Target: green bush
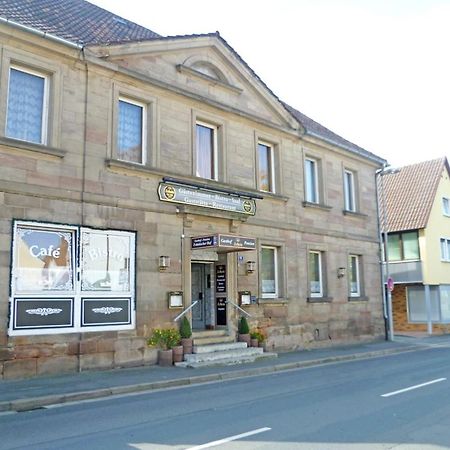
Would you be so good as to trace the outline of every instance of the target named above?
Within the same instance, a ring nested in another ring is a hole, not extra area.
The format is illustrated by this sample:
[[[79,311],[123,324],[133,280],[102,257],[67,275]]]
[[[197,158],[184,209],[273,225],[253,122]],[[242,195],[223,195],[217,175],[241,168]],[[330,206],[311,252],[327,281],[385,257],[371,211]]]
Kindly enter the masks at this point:
[[[192,331],[190,323],[186,316],[183,316],[180,326],[180,332],[181,338],[186,339],[187,339],[191,338],[192,334]]]
[[[259,329],[255,329],[250,332],[250,335],[251,339],[257,339],[259,343],[261,343],[265,341],[266,337],[264,333],[260,330]]]
[[[163,350],[168,350],[180,344],[181,337],[179,331],[173,328],[168,329],[154,329],[152,334],[147,342],[149,346],[153,346],[158,347]]]
[[[247,320],[244,316],[242,316],[239,322],[238,329],[238,333],[241,334],[249,334],[249,326]]]

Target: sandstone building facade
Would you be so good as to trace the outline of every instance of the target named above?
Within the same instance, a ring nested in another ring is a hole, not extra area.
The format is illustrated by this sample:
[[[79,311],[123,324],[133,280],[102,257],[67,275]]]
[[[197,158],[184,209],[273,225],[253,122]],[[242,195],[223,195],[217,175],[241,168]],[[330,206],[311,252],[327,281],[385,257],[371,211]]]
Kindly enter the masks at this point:
[[[0,10],[0,373],[5,378],[59,372],[155,363],[155,352],[145,345],[152,328],[174,326],[174,318],[197,301],[188,315],[194,329],[224,329],[234,335],[240,313],[236,305],[250,313],[250,325],[266,331],[268,349],[285,350],[374,338],[384,335],[374,173],[385,160],[352,144],[279,100],[219,34],[164,37],[83,1],[77,0],[62,8],[57,0],[12,2]]]

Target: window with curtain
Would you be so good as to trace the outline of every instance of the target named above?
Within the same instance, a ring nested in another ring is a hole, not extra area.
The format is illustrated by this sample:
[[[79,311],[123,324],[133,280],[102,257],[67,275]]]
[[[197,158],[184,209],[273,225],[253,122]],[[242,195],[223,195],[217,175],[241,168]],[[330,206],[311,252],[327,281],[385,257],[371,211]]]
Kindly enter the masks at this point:
[[[48,78],[44,75],[35,72],[22,70],[16,67],[11,67],[9,73],[9,81],[7,111],[6,126],[6,136],[12,138],[35,143],[42,144],[46,144],[47,102],[47,90]]]
[[[258,176],[259,190],[267,192],[275,192],[274,185],[274,171],[273,148],[270,144],[258,143],[258,160],[259,164],[258,167],[259,171]]]
[[[312,203],[319,203],[318,177],[318,164],[316,160],[308,158],[306,158],[304,162],[304,166],[305,190],[305,201]]]
[[[353,172],[345,169],[344,174],[344,207],[346,211],[356,212],[355,189],[355,177]]]
[[[144,151],[145,143],[145,106],[136,102],[132,102],[124,99],[119,99],[118,124],[118,136],[117,155],[118,159],[125,161],[141,164],[145,164],[145,155]]]
[[[351,297],[358,297],[361,295],[360,272],[360,259],[358,255],[349,255],[349,272],[350,294]]]
[[[323,290],[322,267],[322,256],[321,252],[315,251],[310,251],[308,256],[309,260],[308,262],[309,276],[309,288],[311,297],[323,297]]]
[[[440,240],[441,254],[441,259],[444,261],[450,261],[450,239],[441,238]]]
[[[278,297],[278,280],[277,247],[261,247],[261,283],[262,297],[270,298],[274,298]]]
[[[217,153],[216,144],[217,128],[214,126],[202,123],[196,123],[196,176],[203,178],[217,180]]]

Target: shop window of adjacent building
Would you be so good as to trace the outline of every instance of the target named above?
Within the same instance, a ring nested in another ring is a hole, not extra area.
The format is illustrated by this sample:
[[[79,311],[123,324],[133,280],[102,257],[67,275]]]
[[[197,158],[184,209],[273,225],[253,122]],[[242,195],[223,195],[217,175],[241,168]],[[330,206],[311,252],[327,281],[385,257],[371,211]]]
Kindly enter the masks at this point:
[[[261,290],[263,298],[275,298],[279,297],[279,293],[278,256],[278,247],[261,246],[261,266],[260,270],[261,282]]]
[[[356,212],[357,207],[356,206],[356,191],[355,176],[354,172],[348,170],[344,170],[344,210],[352,212]]]
[[[359,255],[349,255],[349,285],[350,297],[361,297],[361,259]]]
[[[442,238],[440,240],[441,256],[441,260],[443,261],[450,262],[450,239]]]
[[[49,80],[48,76],[38,72],[24,69],[15,66],[11,66],[9,72],[9,80],[7,106],[6,128],[5,133],[7,137],[37,144],[46,144],[47,138],[48,108],[48,88]]]
[[[258,145],[258,186],[259,190],[266,192],[275,192],[275,178],[274,147],[270,144],[259,142]]]
[[[409,322],[417,322],[422,323],[427,322],[428,318],[424,286],[408,286],[407,289],[408,311],[408,318]],[[440,303],[438,286],[430,286],[430,295],[431,319],[433,322],[437,322],[441,321]]]
[[[420,259],[419,243],[417,231],[407,231],[409,232],[393,233],[388,234],[388,257],[389,261],[416,260]]]
[[[450,199],[445,197],[443,197],[442,200],[443,214],[446,216],[450,216]]]
[[[144,104],[122,98],[120,98],[118,111],[117,152],[117,156],[119,160],[140,164],[145,164],[146,160],[145,147],[146,149],[146,107]]]
[[[195,165],[195,172],[196,176],[206,179],[217,180],[218,178],[218,165],[217,142],[217,135],[218,133],[217,126],[197,121],[196,124],[196,142]]]
[[[319,298],[324,296],[323,269],[323,261],[322,252],[316,251],[310,251],[308,255],[308,267],[309,289],[309,296],[312,298]]]
[[[131,232],[108,230],[97,230],[81,227],[17,221],[14,226],[13,257],[11,280],[11,313],[10,334],[45,334],[125,329],[134,329],[134,300],[135,234]]]
[[[319,162],[315,159],[309,158],[305,158],[304,163],[304,172],[305,194],[305,201],[312,203],[320,203],[319,186]]]

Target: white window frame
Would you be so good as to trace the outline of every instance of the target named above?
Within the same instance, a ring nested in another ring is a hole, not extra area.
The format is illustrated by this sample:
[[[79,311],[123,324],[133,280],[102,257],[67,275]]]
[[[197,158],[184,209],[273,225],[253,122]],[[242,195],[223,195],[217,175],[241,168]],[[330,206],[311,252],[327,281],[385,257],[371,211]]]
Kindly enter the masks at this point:
[[[350,254],[349,257],[349,289],[350,297],[360,297],[361,295],[361,288],[360,265],[360,256],[355,254]],[[352,261],[353,259],[356,269],[356,282],[357,290],[356,292],[352,292],[352,273],[351,268],[353,264],[352,265]]]
[[[195,131],[197,134],[197,125],[207,128],[211,129],[213,132],[213,153],[212,155],[213,159],[213,163],[212,168],[213,166],[214,173],[212,178],[207,178],[201,177],[198,173],[198,155],[197,140],[194,141],[195,145],[195,176],[203,179],[210,180],[218,181],[218,168],[219,170],[218,161],[218,126],[212,123],[205,122],[200,120],[195,120]]]
[[[320,200],[319,183],[319,172],[318,167],[319,163],[317,159],[309,157],[304,157],[304,175],[305,181],[304,179],[305,193],[305,201],[312,203],[319,204],[321,199]],[[311,171],[307,168],[312,167],[313,174],[314,178],[314,192],[310,192],[309,189],[310,184],[308,181],[311,175]],[[312,163],[311,165],[306,163]],[[315,197],[314,199],[311,197]]]
[[[442,205],[443,215],[449,217],[450,217],[450,199],[447,197],[443,197],[442,200]]]
[[[311,274],[309,274],[308,279],[309,287],[308,285],[309,290],[309,294],[311,298],[321,298],[324,296],[323,281],[323,265],[322,251],[310,250],[308,253],[308,269],[309,267],[309,262],[310,264],[309,258],[310,258],[312,254],[318,255],[319,277],[319,284],[320,290],[319,292],[315,292],[313,293],[311,289]]]
[[[148,159],[147,154],[147,104],[142,102],[137,101],[125,96],[119,96],[118,100],[117,109],[117,123],[116,146],[117,156],[118,160],[133,164],[142,165],[146,165]],[[122,102],[137,106],[142,108],[142,118],[141,141],[142,141],[141,148],[141,162],[137,162],[131,161],[124,159],[119,159],[119,135],[118,124],[120,120],[120,102]]]
[[[450,262],[450,238],[440,238],[441,261],[446,262]]]
[[[261,251],[264,249],[269,249],[274,251],[273,254],[274,273],[275,279],[275,292],[273,293],[263,293],[262,290],[262,286],[261,289],[261,294],[262,298],[278,298],[279,296],[279,276],[278,269],[279,271],[278,258],[278,247],[265,245],[261,245]],[[261,285],[262,283],[262,278],[261,280]]]
[[[27,221],[15,221],[13,229],[12,261],[11,268],[10,304],[11,312],[8,335],[12,336],[29,335],[49,335],[66,333],[95,332],[129,330],[135,329],[136,320],[135,307],[136,296],[135,287],[135,274],[136,254],[135,250],[136,236],[134,232],[115,230],[102,230],[72,225],[64,225]],[[17,238],[17,231],[19,227],[29,228],[35,230],[54,230],[72,232],[73,239],[72,243],[71,260],[73,275],[73,290],[66,291],[46,290],[30,290],[16,291],[16,284]],[[129,272],[130,282],[129,291],[110,291],[104,292],[97,290],[81,290],[81,269],[82,265],[81,258],[81,237],[85,232],[106,233],[113,235],[127,235],[130,239],[130,251]],[[23,328],[15,328],[15,309],[18,301],[39,300],[47,301],[56,300],[71,301],[71,325],[59,325]],[[85,301],[105,300],[106,302],[129,299],[129,323],[114,324],[113,322],[102,324],[83,325],[82,308]]]
[[[257,144],[258,153],[257,157],[258,159],[258,187],[260,191],[265,192],[274,193],[276,192],[275,183],[275,172],[274,149],[274,145],[260,139]],[[260,178],[260,174],[261,172],[259,164],[260,158],[259,149],[259,145],[266,147],[268,150],[269,159],[268,163],[269,169],[269,190],[266,190],[261,187]]]
[[[9,110],[10,92],[10,88],[11,70],[15,70],[44,79],[43,103],[41,112],[42,116],[41,131],[41,140],[36,144],[47,145],[48,137],[49,94],[49,89],[50,79],[49,75],[35,70],[29,69],[19,65],[11,64],[8,70],[8,89],[6,110],[5,131],[5,136],[9,138],[25,142],[36,143],[32,141],[23,140],[16,137],[12,137],[7,135],[8,114]]]
[[[355,175],[353,171],[346,169],[344,171],[344,207],[346,211],[352,212],[356,212],[356,203],[355,180]]]

